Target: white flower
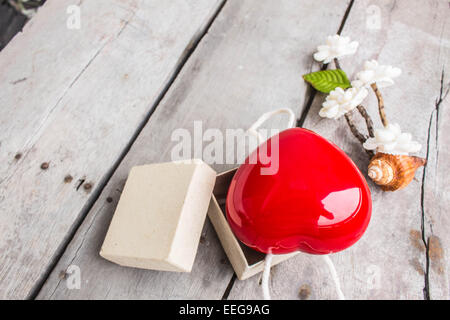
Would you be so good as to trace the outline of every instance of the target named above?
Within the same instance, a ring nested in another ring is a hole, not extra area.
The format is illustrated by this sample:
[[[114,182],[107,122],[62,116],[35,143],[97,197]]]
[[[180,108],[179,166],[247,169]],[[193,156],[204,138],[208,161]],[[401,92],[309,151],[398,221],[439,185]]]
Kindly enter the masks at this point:
[[[386,87],[394,84],[393,78],[397,77],[401,74],[401,70],[399,68],[395,68],[391,66],[385,65],[379,65],[376,60],[365,61],[364,70],[357,73],[356,76],[356,80],[352,82],[352,86],[356,87],[367,86],[376,83],[378,87]]]
[[[319,115],[322,117],[337,119],[349,111],[357,107],[366,97],[368,93],[367,89],[363,87],[361,88],[351,88],[344,90],[338,86],[336,89],[330,92],[322,106],[321,110],[319,111]]]
[[[385,127],[380,129],[376,129],[374,133],[375,137],[367,139],[363,146],[366,150],[376,150],[378,152],[399,155],[408,155],[408,153],[418,152],[421,148],[421,145],[417,142],[412,140],[412,135],[408,133],[402,133],[399,124],[395,123],[393,124],[389,124]]]
[[[358,42],[354,41],[350,42],[350,38],[337,35],[332,36],[328,36],[325,45],[321,45],[317,47],[318,52],[314,53],[314,59],[318,61],[323,61],[323,63],[327,63],[331,62],[335,58],[342,57],[342,56],[354,54],[356,51],[358,46]]]

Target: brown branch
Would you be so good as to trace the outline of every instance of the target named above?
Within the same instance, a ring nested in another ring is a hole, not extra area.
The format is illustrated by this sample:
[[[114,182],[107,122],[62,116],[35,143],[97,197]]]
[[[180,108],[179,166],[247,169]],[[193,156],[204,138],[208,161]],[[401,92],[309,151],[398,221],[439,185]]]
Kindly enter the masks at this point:
[[[345,118],[350,129],[352,133],[360,142],[362,145],[366,141],[366,137],[361,133],[359,132],[354,123],[353,120],[352,116],[353,110],[350,111],[344,114]],[[364,149],[369,156],[371,157],[375,154],[370,150],[368,150]]]
[[[361,133],[359,131],[356,127],[353,121],[353,110],[352,110],[344,114],[347,123],[352,133],[360,142],[362,145],[367,139],[367,137]],[[361,105],[356,107],[361,115],[365,120],[368,132],[370,137],[374,137],[373,121],[367,112],[365,108]],[[336,69],[341,69],[340,63],[337,58],[333,58]],[[374,157],[374,152],[370,150],[363,148],[370,157]],[[381,103],[383,102],[380,93]],[[384,104],[383,106],[383,115],[384,113]],[[381,115],[381,110],[380,113]],[[384,117],[385,119],[385,114]]]
[[[334,58],[334,63],[336,67],[336,69],[341,69],[340,64],[337,58]]]
[[[375,82],[371,86],[377,98],[378,102],[380,119],[381,119],[382,123],[385,127],[389,124],[388,123],[385,111],[383,98]]]
[[[362,117],[365,119],[366,124],[369,136],[371,137],[375,137],[374,136],[373,122],[370,116],[367,112],[365,108],[361,105],[360,104],[357,108]]]
[[[344,114],[345,118],[350,129],[352,133],[360,142],[362,144],[366,141],[366,137],[361,133],[358,130],[355,125],[353,121],[353,117],[352,116],[353,110]]]

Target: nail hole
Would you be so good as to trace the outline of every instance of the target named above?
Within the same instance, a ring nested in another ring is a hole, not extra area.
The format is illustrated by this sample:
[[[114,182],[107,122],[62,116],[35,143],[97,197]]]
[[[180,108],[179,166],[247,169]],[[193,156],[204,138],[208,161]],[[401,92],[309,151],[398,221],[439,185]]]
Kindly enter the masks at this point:
[[[92,189],[92,185],[91,183],[87,183],[83,185],[84,190],[86,191],[90,191]]]

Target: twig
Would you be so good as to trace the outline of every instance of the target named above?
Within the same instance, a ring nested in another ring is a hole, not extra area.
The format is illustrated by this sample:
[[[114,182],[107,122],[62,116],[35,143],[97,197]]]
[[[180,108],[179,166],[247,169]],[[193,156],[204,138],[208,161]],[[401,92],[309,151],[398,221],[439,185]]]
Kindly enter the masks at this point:
[[[386,127],[388,124],[384,107],[384,103],[383,98],[375,82],[371,86],[377,98],[378,102],[380,119],[381,119],[383,125]]]
[[[352,116],[353,110],[351,110],[344,115],[348,125],[352,133],[360,142],[362,144],[366,141],[366,137],[361,133],[358,130],[355,125],[353,121],[353,117]]]
[[[344,114],[345,118],[350,129],[352,133],[360,142],[362,145],[366,141],[366,137],[362,134],[359,132],[354,123],[353,120],[352,116],[353,110],[350,111]],[[369,150],[364,149],[369,156],[371,157],[373,156],[373,152]]]
[[[352,133],[360,142],[362,145],[367,139],[367,137],[361,133],[359,131],[356,127],[353,121],[353,109],[344,115],[348,125]],[[374,137],[373,121],[367,112],[365,108],[361,105],[356,107],[361,115],[365,120],[368,132],[370,137]],[[380,116],[387,124],[386,117],[384,111],[384,107],[383,100],[375,84],[375,88],[373,87],[378,99],[380,108]],[[341,69],[340,64],[337,58],[333,58],[336,69]],[[374,154],[373,151],[364,149],[371,158]]]
[[[362,117],[365,119],[366,124],[369,136],[371,137],[375,137],[374,136],[373,122],[370,116],[367,112],[365,108],[361,105],[360,104],[357,108]]]
[[[334,63],[336,67],[336,69],[341,69],[340,64],[337,58],[334,58]]]

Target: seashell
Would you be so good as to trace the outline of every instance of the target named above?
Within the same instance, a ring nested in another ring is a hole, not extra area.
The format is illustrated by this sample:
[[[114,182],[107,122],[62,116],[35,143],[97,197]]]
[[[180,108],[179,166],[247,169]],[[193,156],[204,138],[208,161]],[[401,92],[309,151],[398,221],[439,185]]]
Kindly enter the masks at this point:
[[[415,172],[418,168],[426,164],[426,159],[414,156],[402,155],[395,155],[382,153],[378,152],[371,160],[368,167],[368,176],[385,191],[394,191],[402,188],[409,184],[412,180],[414,178]]]

